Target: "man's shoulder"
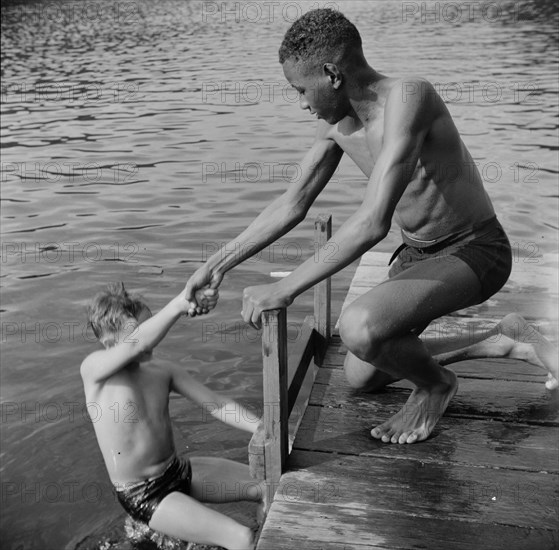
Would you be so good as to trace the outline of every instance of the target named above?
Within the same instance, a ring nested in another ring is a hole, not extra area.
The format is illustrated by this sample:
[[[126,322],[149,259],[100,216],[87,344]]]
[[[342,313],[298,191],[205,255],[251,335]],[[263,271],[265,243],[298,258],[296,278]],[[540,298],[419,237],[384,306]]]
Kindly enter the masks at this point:
[[[435,120],[449,114],[432,84],[426,79],[419,76],[411,75],[393,79],[386,93],[386,100],[384,106],[384,115],[385,127],[400,128],[406,127],[413,128],[417,131],[429,129]]]
[[[439,96],[438,95],[433,85],[430,81],[423,77],[415,75],[407,75],[386,79],[389,81],[384,84],[385,88],[385,93],[387,100],[404,105],[409,104],[424,104]]]

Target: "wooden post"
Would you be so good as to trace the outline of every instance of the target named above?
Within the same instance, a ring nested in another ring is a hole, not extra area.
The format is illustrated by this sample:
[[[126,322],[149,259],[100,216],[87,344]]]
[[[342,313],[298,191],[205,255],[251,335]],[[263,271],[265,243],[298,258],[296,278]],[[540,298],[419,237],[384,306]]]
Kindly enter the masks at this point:
[[[263,367],[263,394],[264,410],[263,414],[265,477],[267,487],[266,512],[272,500],[280,480],[288,451],[288,400],[287,335],[286,308],[262,312],[262,319],[263,330],[262,337]]]
[[[321,365],[324,351],[330,339],[331,333],[330,319],[331,317],[331,280],[330,277],[315,285],[314,293],[314,309],[315,327],[318,333],[321,335],[322,345],[318,347],[323,349],[317,351],[315,355],[315,360],[318,365]],[[320,214],[315,221],[315,261],[325,262],[329,259],[323,254],[319,256],[319,251],[327,242],[331,238],[332,224],[332,218],[331,214]]]
[[[331,334],[331,280],[328,278],[315,286],[314,297],[314,319],[309,317],[305,322],[309,330],[303,330],[304,341],[299,342],[300,346],[296,355],[298,359],[293,363],[290,376],[288,369],[286,308],[262,312],[263,398],[264,408],[262,421],[249,443],[249,468],[251,476],[258,480],[264,480],[266,485],[266,493],[264,497],[264,513],[267,514],[279,484],[289,450],[289,414],[297,399],[313,354],[316,365],[321,365]],[[317,253],[331,237],[331,215],[322,214],[315,221],[316,261],[328,262],[327,254]],[[289,388],[289,377],[293,377]]]

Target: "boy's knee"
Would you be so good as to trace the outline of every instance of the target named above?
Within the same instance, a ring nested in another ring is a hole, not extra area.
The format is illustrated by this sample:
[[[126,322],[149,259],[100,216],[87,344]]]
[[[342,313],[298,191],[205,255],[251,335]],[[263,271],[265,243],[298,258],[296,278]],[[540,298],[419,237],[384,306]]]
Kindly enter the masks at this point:
[[[253,550],[255,543],[255,536],[254,531],[250,528],[245,526],[241,526],[238,536],[237,541],[237,545],[238,543],[240,549]]]

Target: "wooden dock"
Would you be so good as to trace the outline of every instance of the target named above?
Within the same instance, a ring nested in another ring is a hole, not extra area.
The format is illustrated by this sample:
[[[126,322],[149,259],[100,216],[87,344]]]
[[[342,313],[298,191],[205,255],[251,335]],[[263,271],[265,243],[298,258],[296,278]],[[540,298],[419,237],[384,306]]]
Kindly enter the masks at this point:
[[[291,364],[279,382],[265,381],[265,400],[286,383],[284,397],[268,398],[279,405],[275,419],[265,417],[263,432],[251,442],[250,454],[252,475],[266,477],[270,485],[269,507],[256,550],[332,550],[395,549],[542,550],[559,548],[559,435],[558,392],[545,389],[546,374],[540,369],[522,361],[502,359],[471,360],[450,365],[459,377],[460,389],[430,439],[415,445],[385,444],[371,438],[370,429],[398,411],[406,400],[412,386],[400,382],[377,394],[361,394],[352,390],[344,379],[343,364],[346,350],[335,332],[322,358],[318,356],[319,368],[310,367],[306,375],[311,381],[310,396],[299,396],[304,412],[302,419],[290,420],[292,432],[298,429],[289,456],[284,434],[279,436],[278,422],[286,423],[290,408],[282,409],[281,402],[290,393],[289,402],[293,409],[292,380],[305,374]],[[557,273],[556,266],[518,262],[507,286],[487,303],[436,321],[428,329],[432,331],[445,331],[445,336],[475,325],[491,326],[507,312],[518,311],[556,342],[557,319],[542,319],[557,298]],[[389,254],[368,253],[363,257],[348,294],[346,304],[386,277]],[[269,343],[264,343],[264,356],[282,362],[292,353],[270,351]],[[311,348],[302,344],[297,356],[312,356]],[[278,323],[277,312],[270,312],[268,323]]]

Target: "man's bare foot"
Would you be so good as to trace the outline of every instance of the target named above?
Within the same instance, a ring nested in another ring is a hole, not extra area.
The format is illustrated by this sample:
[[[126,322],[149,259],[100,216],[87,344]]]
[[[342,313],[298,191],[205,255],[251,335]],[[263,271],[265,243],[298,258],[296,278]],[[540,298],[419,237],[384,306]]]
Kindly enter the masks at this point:
[[[416,388],[412,393],[401,410],[387,421],[371,431],[372,438],[381,439],[384,443],[412,443],[424,440],[430,435],[438,421],[444,413],[450,401],[457,391],[458,383],[456,375],[448,369],[444,369],[445,383],[433,388]]]
[[[500,323],[501,331],[502,335],[506,338],[513,341],[513,345],[507,356],[513,358],[523,360],[543,368],[548,372],[548,379],[545,384],[548,389],[556,389],[559,385],[559,357],[557,347],[552,344],[537,330],[535,326],[516,313],[513,313],[506,316]]]
[[[442,365],[448,365],[460,361],[479,358],[507,358],[523,360],[546,370],[548,374],[548,379],[545,384],[548,389],[552,390],[559,386],[558,358],[559,354],[557,347],[551,343],[537,330],[535,326],[516,313],[512,313],[506,316],[488,335],[486,339],[466,347],[449,352],[436,355],[435,359]]]

